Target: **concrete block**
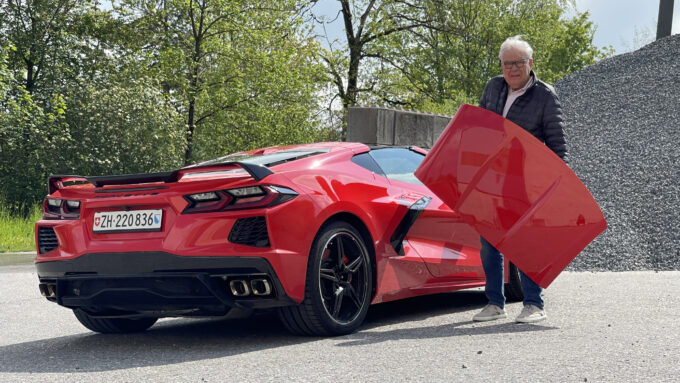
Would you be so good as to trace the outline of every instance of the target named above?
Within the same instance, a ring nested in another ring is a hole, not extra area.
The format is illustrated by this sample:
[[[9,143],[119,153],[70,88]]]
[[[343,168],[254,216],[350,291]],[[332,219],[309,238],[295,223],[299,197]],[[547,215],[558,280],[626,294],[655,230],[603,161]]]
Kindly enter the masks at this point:
[[[348,111],[348,120],[347,141],[358,142],[369,144],[381,144],[390,145],[394,143],[394,119],[395,111],[390,109],[371,107],[351,107]]]
[[[414,145],[422,147],[430,147],[432,143],[434,122],[434,115],[411,112],[400,112],[397,116],[395,131],[395,145]]]
[[[436,140],[441,134],[450,121],[451,117],[440,115],[376,107],[351,107],[348,111],[347,141],[360,142],[368,144],[389,145],[401,145],[405,146],[414,145],[425,148],[431,148]]]
[[[452,117],[443,115],[436,115],[434,122],[433,135],[433,139],[432,143],[427,148],[431,148],[451,121]]]

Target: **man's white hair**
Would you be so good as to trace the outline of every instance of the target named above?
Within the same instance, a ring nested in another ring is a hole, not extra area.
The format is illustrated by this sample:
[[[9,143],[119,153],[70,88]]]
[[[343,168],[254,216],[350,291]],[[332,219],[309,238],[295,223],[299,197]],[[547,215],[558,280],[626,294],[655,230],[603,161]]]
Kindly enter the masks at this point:
[[[521,35],[517,35],[508,38],[502,43],[500,48],[499,55],[499,59],[503,60],[502,59],[503,53],[508,50],[514,48],[518,49],[522,51],[526,54],[526,58],[531,59],[533,55],[533,49],[528,42],[523,39]]]

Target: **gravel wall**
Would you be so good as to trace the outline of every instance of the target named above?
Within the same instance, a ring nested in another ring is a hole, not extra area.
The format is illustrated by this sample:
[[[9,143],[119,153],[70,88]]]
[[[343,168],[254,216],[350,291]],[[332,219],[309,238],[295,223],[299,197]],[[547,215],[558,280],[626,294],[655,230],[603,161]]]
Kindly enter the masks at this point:
[[[608,229],[582,252],[569,266],[569,270],[680,270],[680,35],[674,35],[657,41],[633,52],[615,56],[592,65],[561,80],[554,84],[562,103],[567,125],[568,145],[572,169],[578,174],[599,203],[608,222]]]

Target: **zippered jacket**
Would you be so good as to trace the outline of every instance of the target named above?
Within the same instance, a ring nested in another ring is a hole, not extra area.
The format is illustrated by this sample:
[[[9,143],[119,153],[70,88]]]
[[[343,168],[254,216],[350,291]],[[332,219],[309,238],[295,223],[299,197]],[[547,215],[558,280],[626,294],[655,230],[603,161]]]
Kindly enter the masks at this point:
[[[532,85],[527,89],[525,93],[517,98],[508,111],[506,118],[523,128],[542,142],[567,163],[568,161],[564,119],[558,96],[552,86],[538,79],[532,70],[530,74],[534,81]],[[507,97],[509,88],[503,76],[499,75],[490,79],[487,83],[479,103],[480,107],[502,115]]]

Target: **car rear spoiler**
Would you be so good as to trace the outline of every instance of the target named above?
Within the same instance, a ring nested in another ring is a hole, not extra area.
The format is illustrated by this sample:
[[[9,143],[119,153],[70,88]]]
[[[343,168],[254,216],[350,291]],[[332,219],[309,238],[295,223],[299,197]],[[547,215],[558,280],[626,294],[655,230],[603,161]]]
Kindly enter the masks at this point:
[[[249,173],[252,178],[258,181],[274,173],[266,166],[236,161],[215,164],[193,166],[175,170],[162,172],[132,174],[101,176],[58,175],[51,175],[48,179],[48,190],[50,194],[59,189],[64,187],[64,183],[70,182],[77,183],[90,183],[96,187],[108,185],[123,185],[162,182],[165,183],[177,182],[179,178],[180,173],[189,173],[197,169],[218,168],[235,165],[239,166]]]

